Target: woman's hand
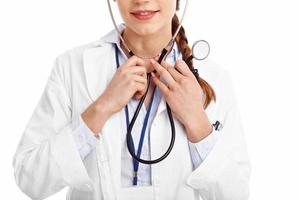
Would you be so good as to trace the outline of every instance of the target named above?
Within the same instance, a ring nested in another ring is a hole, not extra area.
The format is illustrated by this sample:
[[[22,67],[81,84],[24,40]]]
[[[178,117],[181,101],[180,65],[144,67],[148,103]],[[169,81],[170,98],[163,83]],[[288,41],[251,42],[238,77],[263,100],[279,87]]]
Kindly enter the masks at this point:
[[[146,71],[145,62],[141,59],[135,56],[130,57],[124,64],[120,66],[105,91],[98,97],[96,101],[91,104],[81,115],[83,120],[97,137],[106,121],[112,114],[121,110],[131,99],[135,94],[135,98],[139,98],[144,95],[147,86]]]
[[[180,60],[176,61],[175,66],[173,66],[163,61],[161,66],[158,62],[154,60],[150,60],[154,68],[157,72],[155,73],[157,74],[151,73],[153,81],[158,87],[162,91],[163,95],[175,116],[184,126],[186,130],[188,139],[192,142],[197,142],[201,140],[212,132],[212,126],[207,116],[203,107],[203,91],[199,84],[197,80],[184,61]],[[158,76],[160,76],[164,79],[161,81]]]
[[[112,114],[121,110],[130,100],[134,96],[138,99],[144,95],[146,91],[147,85],[147,77],[146,73],[147,73],[144,61],[136,56],[132,56],[123,64],[119,67],[107,88],[99,98],[102,102],[106,102],[105,106],[111,115]]]

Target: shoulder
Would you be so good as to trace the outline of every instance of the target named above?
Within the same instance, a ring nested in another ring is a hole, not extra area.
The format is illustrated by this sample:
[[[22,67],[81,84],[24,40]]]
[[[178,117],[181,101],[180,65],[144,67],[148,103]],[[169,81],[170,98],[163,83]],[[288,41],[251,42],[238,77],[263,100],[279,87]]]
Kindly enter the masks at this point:
[[[71,47],[71,48],[65,50],[57,55],[54,60],[54,65],[53,70],[55,70],[66,75],[70,74],[71,71],[78,70],[83,66],[84,57],[86,52],[90,52],[96,50],[105,50],[102,52],[107,53],[105,52],[109,53],[108,48],[112,48],[112,44],[103,41],[102,39],[103,37],[100,38],[91,42],[86,43]]]
[[[97,48],[101,48],[110,46],[112,46],[102,40],[102,38],[99,39],[88,43],[87,43],[75,46],[68,49],[62,52],[57,55],[56,59],[63,61],[63,60],[74,59],[81,59],[86,51],[89,50]]]
[[[234,88],[231,75],[229,70],[224,66],[222,66],[213,60],[213,59],[208,58],[202,61],[196,61],[194,64],[196,69],[197,67],[199,74],[199,76],[207,82],[208,82],[210,86],[214,89],[216,96],[216,102],[227,108],[237,103],[236,101]]]
[[[113,47],[113,43],[115,42],[118,37],[118,35],[114,28],[112,30],[104,34],[98,39],[94,41],[92,41],[88,43],[72,47],[73,48],[68,49],[57,56],[62,60],[65,59],[70,58],[77,59],[83,58],[82,57],[86,51],[96,49],[102,49],[104,53],[108,53],[110,52],[106,51],[105,52],[106,48],[110,48]],[[124,25],[120,25],[120,27],[122,26]]]
[[[194,62],[195,68],[197,68],[200,76],[201,78],[205,79],[212,84],[216,85],[217,84],[224,79],[228,79],[229,77],[229,71],[223,66],[222,66],[213,60],[214,59],[207,58],[207,59],[200,61],[198,61]]]

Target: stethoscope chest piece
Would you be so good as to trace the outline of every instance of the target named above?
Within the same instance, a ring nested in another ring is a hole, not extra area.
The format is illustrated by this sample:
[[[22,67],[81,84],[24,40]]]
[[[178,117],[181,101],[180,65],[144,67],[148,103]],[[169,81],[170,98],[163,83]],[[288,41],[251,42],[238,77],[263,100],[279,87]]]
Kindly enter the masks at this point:
[[[192,49],[192,55],[191,55],[184,61],[188,64],[192,59],[200,60],[199,61],[203,60],[207,58],[210,52],[210,47],[209,43],[205,40],[198,40],[193,44]],[[198,72],[199,71],[196,70],[192,71],[195,76],[199,76]]]

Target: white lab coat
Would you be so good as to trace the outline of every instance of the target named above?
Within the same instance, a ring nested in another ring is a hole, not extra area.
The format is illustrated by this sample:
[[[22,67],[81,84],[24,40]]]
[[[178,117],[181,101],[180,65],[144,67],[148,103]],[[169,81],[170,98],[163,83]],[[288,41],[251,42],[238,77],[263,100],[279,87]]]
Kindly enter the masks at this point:
[[[195,64],[199,71],[200,76],[208,82],[214,89],[216,93],[217,101],[210,104],[206,112],[212,124],[218,119],[224,127],[219,132],[219,139],[209,154],[200,166],[194,170],[189,151],[188,142],[184,128],[175,117],[176,141],[173,149],[169,156],[162,162],[151,166],[152,186],[121,188],[121,142],[124,136],[119,127],[125,122],[124,110],[114,114],[107,120],[101,131],[101,136],[95,149],[82,161],[72,135],[83,130],[79,123],[79,116],[105,89],[114,75],[116,68],[113,45],[109,42],[117,36],[116,32],[112,31],[97,41],[71,49],[58,56],[53,67],[44,91],[26,127],[13,160],[16,182],[22,191],[33,199],[43,199],[59,191],[65,187],[69,187],[67,200],[125,200],[132,199],[179,200],[187,199],[192,200],[200,199],[207,200],[243,200],[248,199],[250,167],[241,120],[229,73],[209,59]],[[155,117],[151,126],[151,158],[157,158],[164,153],[169,144],[170,138],[170,130],[165,98],[162,98]]]

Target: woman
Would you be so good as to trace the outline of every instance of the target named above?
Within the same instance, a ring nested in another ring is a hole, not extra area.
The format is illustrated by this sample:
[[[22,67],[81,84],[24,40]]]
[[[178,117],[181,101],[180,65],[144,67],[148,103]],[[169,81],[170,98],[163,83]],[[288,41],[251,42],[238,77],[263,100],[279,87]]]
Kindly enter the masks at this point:
[[[116,0],[118,7],[125,24],[118,25],[129,48],[138,56],[129,57],[115,30],[96,41],[70,50],[57,57],[43,94],[24,132],[13,161],[16,181],[23,192],[33,199],[43,199],[69,186],[67,199],[73,200],[128,199],[203,199],[242,200],[248,198],[248,191],[250,168],[239,112],[228,72],[207,59],[203,61],[199,69],[200,77],[196,78],[190,70],[194,68],[192,62],[188,63],[182,62],[192,53],[182,27],[171,52],[161,66],[156,61],[161,50],[171,38],[179,23],[175,12],[179,7],[179,0]],[[129,119],[131,119],[140,98],[145,94],[147,83],[146,72],[152,72],[150,88],[141,111],[132,131],[133,141],[136,146],[139,142],[142,128],[146,124],[144,139],[140,156],[145,159],[159,158],[167,149],[170,139],[170,128],[166,103],[170,106],[173,113],[176,132],[175,144],[169,156],[161,162],[151,165],[147,165],[134,161],[128,152],[125,138]],[[214,121],[219,121],[223,127],[211,126]],[[151,71],[156,70],[156,74]]]

